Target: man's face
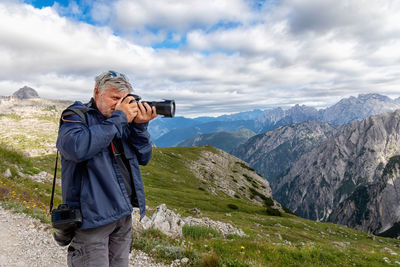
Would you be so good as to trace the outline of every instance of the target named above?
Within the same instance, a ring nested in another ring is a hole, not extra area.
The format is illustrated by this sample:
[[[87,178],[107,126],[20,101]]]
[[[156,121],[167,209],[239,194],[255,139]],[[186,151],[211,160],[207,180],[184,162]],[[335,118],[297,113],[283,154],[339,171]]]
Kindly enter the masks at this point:
[[[128,91],[122,91],[122,92],[114,88],[111,88],[104,91],[103,94],[100,94],[100,90],[96,87],[94,90],[94,99],[97,107],[104,117],[109,118],[115,110],[115,107],[120,100],[128,94]]]

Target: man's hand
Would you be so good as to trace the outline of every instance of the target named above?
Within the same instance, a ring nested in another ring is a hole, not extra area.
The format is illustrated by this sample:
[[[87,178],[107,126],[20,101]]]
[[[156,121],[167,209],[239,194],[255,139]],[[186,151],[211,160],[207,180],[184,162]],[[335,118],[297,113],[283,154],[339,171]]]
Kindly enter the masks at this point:
[[[128,123],[129,123],[137,116],[138,112],[139,111],[137,102],[131,100],[135,100],[132,96],[128,96],[130,97],[122,98],[120,101],[115,107],[115,110],[120,110],[124,112],[127,118]],[[132,101],[132,103],[129,102]]]
[[[143,104],[140,102],[137,103],[138,109],[138,111],[136,117],[134,118],[134,122],[137,123],[144,123],[149,121],[157,117],[156,108],[153,106],[152,108],[148,103],[144,102]]]

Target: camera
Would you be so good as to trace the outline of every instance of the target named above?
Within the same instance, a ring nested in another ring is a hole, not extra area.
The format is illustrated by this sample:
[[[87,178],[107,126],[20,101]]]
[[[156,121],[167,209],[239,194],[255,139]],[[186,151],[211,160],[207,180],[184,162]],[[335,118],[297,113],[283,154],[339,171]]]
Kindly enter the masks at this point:
[[[53,236],[58,245],[63,246],[69,245],[71,241],[75,234],[75,232],[82,224],[82,218],[81,213],[79,208],[72,208],[65,204],[60,204],[57,209],[51,210],[51,219],[52,225],[54,229],[54,233]]]
[[[142,103],[146,103],[150,105],[150,107],[155,106],[157,114],[161,115],[165,115],[163,116],[166,117],[170,118],[175,116],[175,101],[173,100],[166,100],[162,101],[142,101]],[[133,100],[129,103],[133,103],[131,102],[135,101],[137,102],[141,100],[141,97],[137,95],[131,94],[127,94],[122,101],[127,97],[131,96],[135,98],[135,100]]]

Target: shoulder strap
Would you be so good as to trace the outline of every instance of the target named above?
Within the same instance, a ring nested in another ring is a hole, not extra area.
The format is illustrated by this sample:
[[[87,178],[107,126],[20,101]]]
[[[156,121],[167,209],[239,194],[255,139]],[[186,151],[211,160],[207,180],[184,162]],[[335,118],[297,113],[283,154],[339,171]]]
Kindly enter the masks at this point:
[[[88,125],[88,123],[87,118],[85,114],[88,110],[89,109],[85,107],[80,109],[74,108],[68,108],[63,111],[61,115],[59,126],[61,126],[61,125],[63,121],[63,117],[66,116],[75,114],[79,116],[83,120],[86,125]],[[57,152],[55,164],[53,181],[51,197],[50,204],[50,213],[51,213],[53,206],[54,198],[54,194],[56,181],[57,167],[59,151],[57,149]]]
[[[55,166],[53,181],[51,197],[50,204],[50,214],[51,212],[53,207],[54,195],[56,180],[57,166],[58,160],[58,156],[59,152],[57,149],[57,152]]]
[[[68,108],[63,111],[61,115],[60,122],[60,126],[64,120],[63,118],[66,116],[75,114],[79,116],[85,123],[86,125],[88,124],[87,119],[85,114],[88,110],[88,108],[84,107],[86,108],[77,109],[79,108]]]

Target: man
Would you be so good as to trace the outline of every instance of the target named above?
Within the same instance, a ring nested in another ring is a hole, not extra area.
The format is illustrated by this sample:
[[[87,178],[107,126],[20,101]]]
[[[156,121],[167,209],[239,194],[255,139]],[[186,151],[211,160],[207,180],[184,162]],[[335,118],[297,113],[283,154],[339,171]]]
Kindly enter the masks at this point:
[[[146,103],[135,102],[132,96],[125,97],[134,90],[124,75],[113,71],[108,71],[96,77],[95,81],[94,96],[88,104],[84,105],[78,101],[68,108],[83,110],[86,117],[86,121],[76,114],[68,115],[62,117],[57,143],[57,147],[61,153],[62,165],[62,190],[63,202],[72,207],[80,208],[82,216],[82,227],[76,231],[68,250],[68,266],[128,266],[130,249],[132,244],[132,228],[131,213],[134,206],[139,207],[142,218],[145,212],[145,196],[139,166],[147,164],[151,157],[152,147],[147,129],[148,122],[157,116],[155,107],[151,107]]]

